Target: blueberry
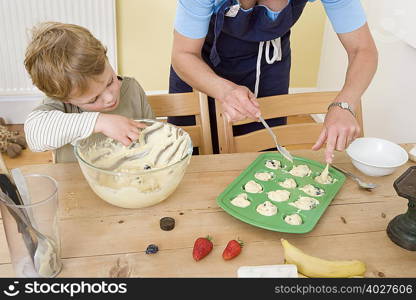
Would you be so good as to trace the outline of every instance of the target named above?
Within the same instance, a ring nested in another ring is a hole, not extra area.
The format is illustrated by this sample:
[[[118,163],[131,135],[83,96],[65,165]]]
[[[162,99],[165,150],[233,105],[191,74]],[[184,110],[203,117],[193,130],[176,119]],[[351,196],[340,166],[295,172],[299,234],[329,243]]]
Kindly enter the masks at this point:
[[[319,188],[317,188],[317,195],[323,195],[324,194],[324,190]]]
[[[268,160],[267,159],[266,164],[268,163],[272,165],[272,167],[276,167],[276,163],[272,160]]]
[[[147,247],[146,252],[146,254],[154,254],[158,252],[158,250],[159,250],[157,245],[151,244]]]
[[[147,170],[151,169],[151,166],[147,165],[146,166],[145,164],[144,169]]]

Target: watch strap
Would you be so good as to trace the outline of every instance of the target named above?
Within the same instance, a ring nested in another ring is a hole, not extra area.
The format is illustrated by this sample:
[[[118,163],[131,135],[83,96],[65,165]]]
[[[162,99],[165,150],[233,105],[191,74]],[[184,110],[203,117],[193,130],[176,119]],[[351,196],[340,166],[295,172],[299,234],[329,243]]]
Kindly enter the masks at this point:
[[[352,109],[350,105],[346,102],[334,102],[330,104],[327,109],[329,110],[331,107],[336,106],[349,111],[355,118],[356,116],[356,115],[354,111]]]

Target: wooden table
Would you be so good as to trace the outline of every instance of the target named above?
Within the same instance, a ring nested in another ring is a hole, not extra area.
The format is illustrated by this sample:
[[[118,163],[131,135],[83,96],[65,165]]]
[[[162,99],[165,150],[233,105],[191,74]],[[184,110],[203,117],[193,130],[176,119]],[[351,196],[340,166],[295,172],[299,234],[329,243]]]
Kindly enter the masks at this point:
[[[285,238],[309,254],[328,259],[359,259],[367,264],[366,277],[416,277],[416,253],[397,247],[387,236],[385,230],[391,219],[407,210],[407,200],[398,197],[392,185],[394,180],[414,163],[409,162],[390,176],[380,177],[360,177],[381,185],[372,192],[361,190],[352,180],[348,179],[314,229],[309,234],[288,234],[270,231],[249,225],[230,216],[216,205],[216,198],[260,153],[245,153],[202,156],[194,156],[178,189],[165,201],[155,206],[142,209],[123,209],[108,204],[96,196],[86,182],[77,164],[51,164],[27,166],[22,169],[24,173],[43,173],[54,177],[59,182],[60,212],[60,228],[62,244],[63,269],[59,276],[67,277],[235,277],[239,266],[254,265],[283,264],[283,252],[279,238]],[[192,257],[193,243],[197,237],[209,235],[213,238],[214,249],[208,256],[196,263]],[[0,231],[0,276],[14,276],[3,231]],[[230,261],[223,261],[221,254],[228,241],[238,237],[246,243],[240,256]],[[352,165],[345,153],[336,153],[334,164],[361,175]],[[171,231],[162,231],[159,227],[159,219],[166,216],[175,218],[177,226]],[[297,149],[293,154],[318,161],[322,161],[323,153]],[[151,255],[145,254],[146,246],[153,243],[159,246],[159,253]]]

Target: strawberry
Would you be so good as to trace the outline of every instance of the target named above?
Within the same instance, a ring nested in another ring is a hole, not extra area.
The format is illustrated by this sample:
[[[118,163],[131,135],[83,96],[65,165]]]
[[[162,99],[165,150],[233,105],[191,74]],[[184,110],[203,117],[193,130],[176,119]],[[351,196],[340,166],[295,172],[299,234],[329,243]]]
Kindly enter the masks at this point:
[[[211,241],[211,237],[208,236],[203,238],[201,237],[200,237],[195,241],[193,251],[193,258],[197,261],[201,260],[203,258],[210,253],[213,247],[213,245]]]
[[[224,250],[222,255],[224,260],[229,260],[239,255],[241,251],[242,247],[244,243],[242,241],[238,240],[230,240]]]

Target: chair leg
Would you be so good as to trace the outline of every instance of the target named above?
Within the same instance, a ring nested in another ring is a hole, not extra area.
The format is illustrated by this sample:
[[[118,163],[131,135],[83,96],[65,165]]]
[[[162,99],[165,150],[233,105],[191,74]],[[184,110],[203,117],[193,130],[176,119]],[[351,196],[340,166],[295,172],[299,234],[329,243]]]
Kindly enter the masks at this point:
[[[362,110],[362,106],[361,102],[360,102],[356,109],[356,118],[359,124],[361,131],[359,137],[363,137],[364,135],[364,130],[363,119]]]
[[[209,117],[208,98],[206,94],[199,92],[198,93],[199,97],[200,109],[201,114],[199,118],[200,124],[201,122],[202,132],[202,147],[200,147],[201,153],[202,154],[212,154],[213,152],[212,142],[211,135],[211,130]]]
[[[219,151],[221,154],[224,153],[231,153],[235,152],[233,139],[232,124],[228,122],[228,121],[218,106],[217,107],[216,111],[217,123],[218,137],[219,143]]]

